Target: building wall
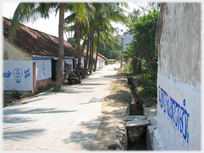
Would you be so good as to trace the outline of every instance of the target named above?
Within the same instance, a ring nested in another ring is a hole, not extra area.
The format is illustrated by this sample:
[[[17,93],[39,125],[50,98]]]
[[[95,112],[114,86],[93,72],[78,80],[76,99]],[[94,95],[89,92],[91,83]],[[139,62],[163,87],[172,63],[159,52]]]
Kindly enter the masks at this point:
[[[46,59],[48,60],[36,60],[32,61],[35,62],[36,68],[35,75],[36,73],[36,78],[35,89],[33,90],[37,91],[39,87],[44,86],[42,87],[49,85],[47,84],[52,84],[52,70],[51,59]]]
[[[4,61],[3,62],[3,90],[10,90],[29,91],[33,91],[33,73],[32,60],[32,56],[21,49],[12,43],[9,42],[7,38],[4,37],[3,40]]]
[[[8,60],[4,60],[3,63],[3,83],[3,90],[10,90],[27,91],[33,91],[33,70],[32,61],[20,61]]]
[[[37,60],[35,61],[36,63],[36,81],[42,80],[44,79],[51,78],[52,73],[51,64],[51,60]]]
[[[201,150],[201,3],[167,3],[166,10],[163,21],[163,26],[159,49],[158,68],[158,76],[157,80],[158,94],[158,103],[157,124],[159,133],[165,149],[168,150]]]
[[[8,42],[8,39],[4,37],[3,46],[4,44],[3,48],[4,52],[4,60],[15,60],[15,61],[19,60],[24,61],[28,61],[32,60],[32,56],[21,49],[12,43]]]
[[[82,67],[84,68],[84,62],[85,58],[82,57],[81,60]],[[76,64],[78,64],[78,58],[75,58],[75,63],[74,68],[76,68]]]

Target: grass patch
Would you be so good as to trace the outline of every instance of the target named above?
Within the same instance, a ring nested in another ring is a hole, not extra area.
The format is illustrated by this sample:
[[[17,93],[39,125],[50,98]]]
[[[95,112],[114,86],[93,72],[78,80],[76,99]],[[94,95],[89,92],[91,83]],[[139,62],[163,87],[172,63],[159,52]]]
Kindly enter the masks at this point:
[[[54,92],[64,92],[66,90],[62,88],[60,89],[56,87],[51,91]]]
[[[34,93],[36,94],[49,90],[54,86],[50,84],[44,87],[42,86],[39,87],[37,92]]]
[[[8,103],[4,101],[3,103],[3,107],[7,107],[8,105]]]
[[[118,85],[115,85],[113,88],[113,90],[116,90],[118,87]]]

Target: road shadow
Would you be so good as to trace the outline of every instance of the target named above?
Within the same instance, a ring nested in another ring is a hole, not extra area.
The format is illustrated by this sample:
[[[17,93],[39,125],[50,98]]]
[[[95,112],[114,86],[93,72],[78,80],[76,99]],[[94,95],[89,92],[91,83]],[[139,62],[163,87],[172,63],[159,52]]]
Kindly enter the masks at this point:
[[[116,75],[106,75],[101,77],[105,78],[112,79],[116,77]]]
[[[26,110],[19,108],[12,108],[14,109],[4,110],[3,115],[6,116],[4,115],[19,114],[37,114],[52,113],[65,113],[74,112],[78,110],[58,110],[55,108],[48,108],[46,109],[42,108],[38,108],[34,109]]]
[[[97,119],[92,120],[85,122],[87,121],[82,121],[79,126],[82,127],[80,131],[78,131],[72,132],[70,136],[63,140],[66,144],[72,143],[76,143],[77,145],[78,146],[83,149],[90,150],[92,145],[92,143],[96,135],[96,133],[99,127],[100,127],[100,123],[102,119],[102,117],[98,117]]]
[[[9,123],[13,124],[18,123],[23,123],[31,122],[35,121],[27,117],[16,117],[4,116],[3,119],[3,123]]]
[[[111,94],[105,97],[104,98],[104,99],[109,100],[114,100],[115,102],[115,104],[122,103],[127,103],[131,102],[131,93],[127,91],[121,90],[118,91],[117,90],[115,94]]]
[[[16,131],[5,133],[3,133],[3,139],[5,140],[20,141],[22,139],[28,139],[29,137],[36,136],[43,132],[45,130],[41,129],[34,129],[32,130],[22,130]]]
[[[83,88],[81,91],[77,91],[73,89],[68,89],[70,90],[67,90],[63,92],[60,93],[64,93],[67,94],[65,93],[69,94],[73,94],[86,93],[90,93],[95,91],[93,90],[84,90],[83,92]]]

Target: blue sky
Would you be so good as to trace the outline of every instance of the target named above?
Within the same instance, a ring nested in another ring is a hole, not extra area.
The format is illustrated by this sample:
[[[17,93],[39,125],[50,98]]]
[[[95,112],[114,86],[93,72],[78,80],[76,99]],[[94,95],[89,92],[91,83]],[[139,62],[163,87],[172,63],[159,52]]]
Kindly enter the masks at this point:
[[[49,19],[46,19],[40,18],[36,21],[32,23],[33,22],[22,23],[25,25],[32,28],[46,33],[51,35],[59,37],[58,36],[58,27],[59,19],[59,15],[58,13],[55,17],[55,12],[53,12],[52,14],[51,12]],[[14,12],[16,8],[20,1],[3,1],[2,5],[1,6],[2,16],[6,17],[7,18],[12,18]],[[123,23],[113,23],[111,24],[115,27],[118,27],[124,31],[128,30],[126,29],[128,28],[121,24]],[[136,4],[131,2],[129,2],[130,11],[129,9],[130,13],[136,6]],[[67,35],[64,35],[64,39],[66,40],[68,35],[68,32]],[[65,17],[69,14],[67,13],[66,12]]]

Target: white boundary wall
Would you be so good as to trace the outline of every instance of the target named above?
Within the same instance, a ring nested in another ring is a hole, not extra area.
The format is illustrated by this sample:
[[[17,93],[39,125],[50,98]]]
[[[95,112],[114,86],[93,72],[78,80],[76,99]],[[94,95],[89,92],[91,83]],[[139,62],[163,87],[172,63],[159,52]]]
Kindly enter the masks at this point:
[[[157,123],[158,131],[162,141],[165,150],[201,150],[201,29],[201,3],[167,3],[164,13],[163,24],[159,48],[158,64],[157,85],[158,104],[157,105]]]
[[[32,61],[20,61],[8,60],[4,60],[3,63],[3,82],[4,80],[3,86],[3,90],[11,90],[28,91],[33,91],[33,65]]]
[[[161,74],[158,74],[158,84],[157,82],[158,90],[158,94],[157,119],[158,117],[157,123],[158,129],[165,148],[167,150],[201,150],[201,91],[197,89],[192,87],[187,84],[174,81]]]

